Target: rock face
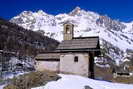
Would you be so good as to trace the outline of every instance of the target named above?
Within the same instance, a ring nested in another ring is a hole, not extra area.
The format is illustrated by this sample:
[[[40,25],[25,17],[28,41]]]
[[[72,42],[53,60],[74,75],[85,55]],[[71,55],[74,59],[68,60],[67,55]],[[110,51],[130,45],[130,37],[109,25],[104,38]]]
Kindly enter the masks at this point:
[[[69,22],[75,25],[74,31],[74,35],[75,37],[82,36],[80,37],[89,36],[99,36],[100,38],[100,40],[101,50],[104,56],[103,60],[104,59],[108,59],[107,62],[113,64],[111,63],[119,64],[123,59],[124,55],[127,51],[128,50],[133,50],[133,22],[129,23],[127,23],[121,22],[117,20],[113,20],[109,17],[107,16],[103,16],[93,12],[83,10],[78,7],[71,12],[67,14],[65,13],[56,15],[56,16],[48,14],[40,10],[37,12],[25,11],[21,13],[17,16],[13,17],[10,21],[19,25],[27,29],[35,31],[38,31],[45,35],[60,41],[64,40],[63,39],[63,33],[62,35],[63,29],[63,23],[68,22]]]

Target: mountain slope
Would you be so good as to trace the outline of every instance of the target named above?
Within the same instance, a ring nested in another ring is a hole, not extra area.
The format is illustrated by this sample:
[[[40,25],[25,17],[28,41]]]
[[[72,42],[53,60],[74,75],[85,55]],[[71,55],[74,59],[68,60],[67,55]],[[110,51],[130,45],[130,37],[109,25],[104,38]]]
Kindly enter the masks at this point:
[[[66,13],[62,14],[59,14],[55,16],[54,15],[50,15],[40,10],[37,12],[25,11],[21,13],[17,16],[12,18],[10,21],[14,23],[18,24],[18,25],[30,30],[37,31],[39,30],[44,31],[44,35],[48,36],[57,40],[62,41],[63,39],[63,23],[68,22],[69,22],[75,25],[74,31],[74,35],[75,37],[80,36],[84,37],[85,36],[98,36],[100,37],[100,41],[101,47],[104,57],[105,58],[109,60],[115,60],[116,63],[117,59],[119,61],[123,60],[124,56],[127,52],[127,50],[133,50],[133,27],[132,22],[130,23],[126,23],[115,20],[113,20],[107,16],[102,16],[96,13],[90,11],[86,11],[81,9],[78,7],[76,7],[73,11],[67,14]]]
[[[20,54],[21,55],[30,55],[28,56],[34,55],[35,57],[36,53],[37,53],[41,51],[46,51],[53,50],[58,44],[59,43],[55,40],[42,35],[38,32],[39,33],[35,32],[31,31],[32,30],[27,30],[19,26],[9,22],[3,19],[0,19],[0,50],[12,51]]]

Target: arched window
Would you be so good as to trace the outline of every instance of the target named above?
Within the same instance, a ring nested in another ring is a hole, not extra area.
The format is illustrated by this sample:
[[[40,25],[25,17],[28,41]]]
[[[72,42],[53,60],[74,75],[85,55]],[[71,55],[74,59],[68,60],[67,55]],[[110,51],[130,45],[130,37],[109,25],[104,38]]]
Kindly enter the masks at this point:
[[[70,25],[66,25],[66,33],[69,34],[70,32]]]

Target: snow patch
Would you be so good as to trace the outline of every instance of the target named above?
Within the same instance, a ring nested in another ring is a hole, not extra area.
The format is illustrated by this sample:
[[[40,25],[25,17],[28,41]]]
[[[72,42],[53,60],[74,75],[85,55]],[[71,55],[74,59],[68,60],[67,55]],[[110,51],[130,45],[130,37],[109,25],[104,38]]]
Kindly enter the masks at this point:
[[[95,80],[79,76],[75,75],[68,75],[60,74],[60,75],[62,78],[57,81],[54,81],[50,82],[44,86],[39,87],[35,88],[31,88],[34,89],[84,89],[84,86],[88,85],[89,86],[94,89],[133,89],[133,85],[128,84],[124,84],[114,83],[103,81]]]

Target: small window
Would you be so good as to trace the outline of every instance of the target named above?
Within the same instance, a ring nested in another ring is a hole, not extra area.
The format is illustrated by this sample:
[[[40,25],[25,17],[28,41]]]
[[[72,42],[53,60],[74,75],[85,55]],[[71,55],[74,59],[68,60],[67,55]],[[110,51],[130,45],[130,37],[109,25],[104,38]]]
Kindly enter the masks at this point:
[[[78,62],[78,56],[75,56],[74,58],[74,62]]]

